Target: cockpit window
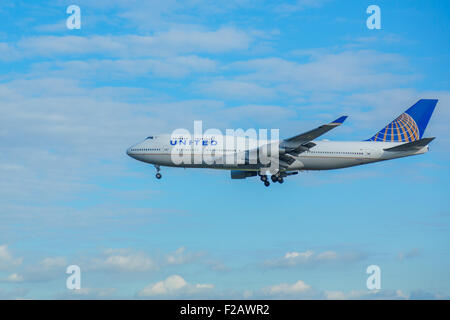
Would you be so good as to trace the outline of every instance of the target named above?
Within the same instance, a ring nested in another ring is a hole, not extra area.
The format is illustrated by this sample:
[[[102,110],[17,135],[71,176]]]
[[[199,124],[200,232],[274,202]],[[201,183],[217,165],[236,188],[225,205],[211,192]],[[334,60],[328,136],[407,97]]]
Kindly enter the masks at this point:
[[[145,139],[147,140],[148,139],[153,139],[155,137],[151,136],[149,136]]]

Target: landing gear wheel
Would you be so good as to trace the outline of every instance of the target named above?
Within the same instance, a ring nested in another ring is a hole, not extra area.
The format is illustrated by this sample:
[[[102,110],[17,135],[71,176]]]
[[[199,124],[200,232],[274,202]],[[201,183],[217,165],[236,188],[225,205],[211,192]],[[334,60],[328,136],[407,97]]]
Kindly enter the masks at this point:
[[[279,176],[278,181],[281,185],[284,181],[285,180],[281,177],[280,178]]]
[[[260,181],[266,182],[267,180],[267,175],[261,175],[260,179],[262,180]]]
[[[158,172],[160,172],[160,166],[158,165],[154,165],[156,169],[157,173],[156,172],[156,177],[157,179],[161,179],[162,175]]]
[[[276,175],[272,175],[271,178],[272,182],[275,183],[276,183],[278,179]]]
[[[268,181],[264,181],[264,185],[267,187],[270,186],[270,182]]]

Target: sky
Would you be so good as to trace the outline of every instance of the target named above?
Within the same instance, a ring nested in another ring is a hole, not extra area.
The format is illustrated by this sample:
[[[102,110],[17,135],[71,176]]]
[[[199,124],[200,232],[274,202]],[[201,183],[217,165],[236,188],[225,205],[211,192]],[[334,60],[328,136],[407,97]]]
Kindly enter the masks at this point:
[[[450,3],[446,1],[344,1],[322,0],[272,1],[223,0],[151,1],[19,1],[4,0],[0,7],[0,299],[448,299],[450,295],[450,228],[449,191],[450,129],[449,36]],[[127,157],[125,150],[149,135],[172,132],[176,128],[193,129],[194,120],[203,120],[203,128],[232,129],[279,129],[281,138],[299,134],[343,115],[350,116],[343,125],[322,137],[331,140],[366,140],[374,134],[421,98],[440,99],[424,136],[436,138],[425,155],[333,171],[303,172],[267,189],[258,179],[232,180],[226,170],[162,168],[163,179],[156,181],[154,167]],[[368,290],[366,268],[376,264],[381,269],[381,290]],[[81,267],[81,290],[71,290],[66,287],[68,265]],[[81,29],[68,29],[66,8],[74,3],[81,9]],[[381,9],[381,29],[368,29],[366,8],[374,3]]]

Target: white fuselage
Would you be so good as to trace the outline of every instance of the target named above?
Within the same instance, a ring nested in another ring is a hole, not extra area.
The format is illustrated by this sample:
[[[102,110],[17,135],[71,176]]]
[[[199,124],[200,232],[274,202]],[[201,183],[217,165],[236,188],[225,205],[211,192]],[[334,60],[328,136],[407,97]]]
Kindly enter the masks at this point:
[[[196,142],[171,139],[171,135],[158,135],[147,139],[131,147],[127,151],[128,155],[140,161],[160,166],[166,166],[192,168],[204,168],[238,170],[261,170],[253,166],[237,163],[214,162],[201,160],[206,153],[211,160],[211,153],[216,160],[228,155],[244,154],[246,150],[251,149],[245,143],[237,143],[232,147],[224,147],[222,143],[214,145],[213,141],[221,140],[226,138],[206,137]],[[315,146],[295,157],[295,161],[288,166],[284,171],[305,170],[326,170],[343,168],[425,153],[428,151],[428,146],[412,151],[385,151],[384,149],[400,145],[402,142],[345,141],[336,141],[318,140],[313,142]],[[188,161],[184,163],[180,163],[174,160],[173,156],[180,153],[189,154],[193,157],[197,157],[197,161]],[[254,142],[259,146],[265,145],[269,141]]]

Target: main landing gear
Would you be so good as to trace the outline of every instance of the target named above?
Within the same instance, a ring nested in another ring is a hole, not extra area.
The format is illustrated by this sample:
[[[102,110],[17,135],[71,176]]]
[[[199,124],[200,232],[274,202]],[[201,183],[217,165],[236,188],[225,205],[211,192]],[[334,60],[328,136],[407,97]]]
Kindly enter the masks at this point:
[[[156,177],[157,179],[161,179],[162,175],[158,172],[160,172],[160,167],[159,165],[155,165],[156,171],[157,169]]]
[[[281,184],[285,182],[284,181],[283,176],[286,176],[286,173],[278,173],[270,176],[271,181],[274,183],[276,183],[277,182]],[[268,175],[261,175],[260,173],[260,179],[264,184],[266,187],[270,186],[270,181],[269,183]]]
[[[273,183],[279,182],[278,183],[282,184],[284,181],[283,177],[278,174],[274,175],[271,175],[271,179]],[[270,182],[268,180],[268,176],[266,175],[261,175],[260,178],[263,182],[266,187],[270,186]]]
[[[260,175],[261,182],[262,180],[263,182],[266,187],[270,186],[270,181],[269,183],[267,175]]]
[[[283,177],[278,174],[277,175],[273,175],[272,174],[271,179],[273,183],[279,182],[281,185],[284,181]]]

